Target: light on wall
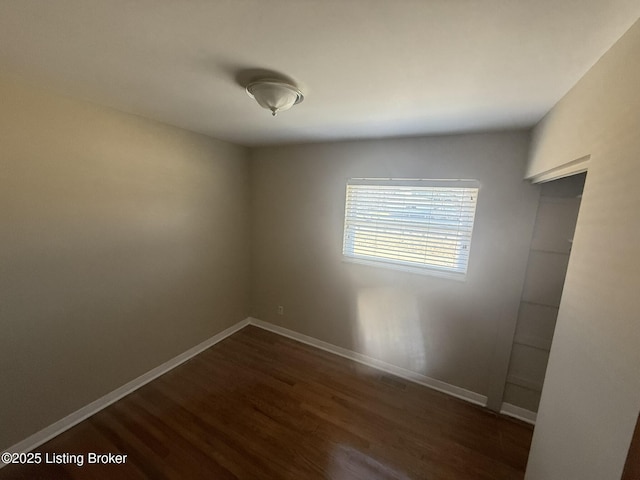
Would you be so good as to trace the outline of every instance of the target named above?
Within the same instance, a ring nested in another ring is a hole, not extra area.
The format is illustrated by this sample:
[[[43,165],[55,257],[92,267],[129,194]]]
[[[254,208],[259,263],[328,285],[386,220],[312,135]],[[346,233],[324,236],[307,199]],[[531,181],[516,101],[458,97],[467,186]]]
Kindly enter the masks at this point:
[[[246,91],[249,96],[255,99],[260,106],[271,111],[274,117],[281,111],[289,110],[293,105],[303,102],[304,97],[301,91],[293,85],[279,80],[271,79],[263,79],[251,83],[246,87]]]

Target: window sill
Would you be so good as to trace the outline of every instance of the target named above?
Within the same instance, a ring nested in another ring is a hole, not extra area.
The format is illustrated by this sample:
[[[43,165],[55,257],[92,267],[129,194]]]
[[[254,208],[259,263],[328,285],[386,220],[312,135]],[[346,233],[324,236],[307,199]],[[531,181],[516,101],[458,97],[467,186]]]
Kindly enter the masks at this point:
[[[427,267],[420,267],[409,265],[400,264],[375,260],[351,257],[343,255],[342,260],[345,263],[349,263],[392,270],[421,275],[454,280],[461,282],[466,282],[466,274],[445,271]]]

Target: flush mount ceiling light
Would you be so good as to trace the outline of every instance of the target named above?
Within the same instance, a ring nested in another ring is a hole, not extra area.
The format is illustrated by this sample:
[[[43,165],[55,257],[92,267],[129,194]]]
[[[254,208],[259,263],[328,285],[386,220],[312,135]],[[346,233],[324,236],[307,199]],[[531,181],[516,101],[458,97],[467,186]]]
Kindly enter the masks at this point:
[[[304,97],[301,91],[293,85],[276,79],[263,79],[251,83],[246,87],[246,91],[249,96],[255,99],[260,106],[271,111],[273,116],[276,116],[278,112],[288,110],[294,105],[302,102]]]

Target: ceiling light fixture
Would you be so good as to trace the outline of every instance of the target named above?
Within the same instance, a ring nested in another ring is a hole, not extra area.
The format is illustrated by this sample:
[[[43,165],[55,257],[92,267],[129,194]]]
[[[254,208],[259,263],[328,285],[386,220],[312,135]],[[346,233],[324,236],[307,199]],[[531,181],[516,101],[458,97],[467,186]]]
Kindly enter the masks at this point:
[[[279,80],[271,79],[265,79],[251,82],[246,88],[246,92],[250,97],[255,99],[260,106],[271,111],[273,116],[276,116],[278,112],[288,110],[294,105],[302,102],[304,97],[301,91],[293,85]]]

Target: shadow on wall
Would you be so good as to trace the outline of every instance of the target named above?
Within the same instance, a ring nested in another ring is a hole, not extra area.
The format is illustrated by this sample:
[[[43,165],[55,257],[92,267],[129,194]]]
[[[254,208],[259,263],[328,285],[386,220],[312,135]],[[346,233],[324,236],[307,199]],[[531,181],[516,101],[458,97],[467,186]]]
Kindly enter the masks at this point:
[[[417,372],[424,372],[426,368],[426,356],[423,333],[421,328],[418,302],[416,296],[408,292],[390,287],[360,289],[357,294],[357,315],[354,335],[356,350],[368,356]]]

